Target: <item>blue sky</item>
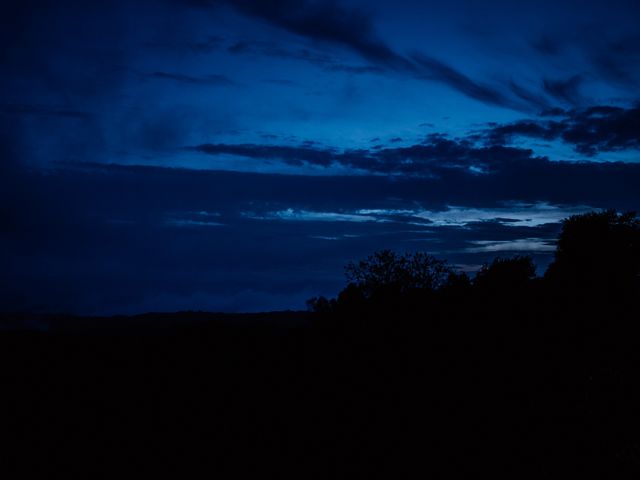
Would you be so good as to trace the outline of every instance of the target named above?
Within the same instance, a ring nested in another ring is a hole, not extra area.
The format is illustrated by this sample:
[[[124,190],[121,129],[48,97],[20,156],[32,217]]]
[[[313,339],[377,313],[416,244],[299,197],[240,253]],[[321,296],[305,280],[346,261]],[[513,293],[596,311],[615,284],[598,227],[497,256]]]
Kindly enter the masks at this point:
[[[640,110],[637,94],[640,77],[640,8],[634,1],[475,2],[182,0],[93,2],[32,0],[5,4],[1,22],[0,127],[2,226],[0,237],[4,310],[128,313],[150,310],[198,309],[240,311],[303,308],[305,298],[319,294],[334,295],[343,284],[342,265],[381,248],[425,251],[447,259],[462,270],[473,271],[495,254],[532,253],[542,269],[549,262],[562,217],[596,208],[638,209],[640,197]]]

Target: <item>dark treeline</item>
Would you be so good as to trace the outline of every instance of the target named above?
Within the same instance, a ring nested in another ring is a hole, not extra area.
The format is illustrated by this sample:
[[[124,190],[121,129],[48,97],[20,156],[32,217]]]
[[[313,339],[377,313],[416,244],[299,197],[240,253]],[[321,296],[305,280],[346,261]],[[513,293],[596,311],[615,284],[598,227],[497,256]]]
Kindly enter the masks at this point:
[[[606,211],[571,217],[564,222],[553,263],[540,278],[530,257],[497,258],[471,278],[428,254],[382,251],[346,266],[348,284],[335,299],[315,298],[308,302],[311,312],[232,317],[203,314],[150,315],[118,321],[106,329],[107,319],[40,318],[40,330],[14,328],[0,335],[3,433],[12,445],[0,453],[2,467],[45,478],[75,473],[90,478],[137,474],[192,478],[214,473],[272,477],[367,478],[377,475],[403,479],[429,473],[446,478],[479,474],[542,478],[586,477],[615,478],[640,473],[640,331],[638,309],[640,289],[640,222],[635,215]]]

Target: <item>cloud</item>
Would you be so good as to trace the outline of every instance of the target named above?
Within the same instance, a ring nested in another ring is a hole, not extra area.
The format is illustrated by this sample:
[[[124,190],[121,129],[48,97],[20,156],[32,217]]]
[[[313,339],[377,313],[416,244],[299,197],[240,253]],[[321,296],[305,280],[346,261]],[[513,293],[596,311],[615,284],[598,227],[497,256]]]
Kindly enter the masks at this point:
[[[229,154],[250,158],[268,160],[278,160],[287,164],[301,167],[307,165],[326,168],[336,166],[369,173],[425,176],[440,175],[450,169],[472,170],[477,173],[493,171],[506,162],[536,161],[532,150],[498,145],[478,147],[465,140],[452,140],[441,136],[429,136],[425,143],[402,147],[341,150],[309,145],[299,146],[244,144],[203,144],[185,148],[190,151],[195,151],[211,155]]]
[[[640,204],[640,192],[637,188],[640,177],[640,165],[634,164],[587,162],[555,162],[544,160],[523,159],[522,161],[505,162],[487,174],[476,174],[467,169],[440,168],[437,176],[339,175],[305,175],[304,170],[290,175],[260,173],[96,164],[62,164],[58,167],[69,170],[63,178],[78,182],[88,196],[91,191],[102,191],[108,188],[116,192],[105,205],[86,205],[97,217],[104,208],[118,208],[116,217],[127,218],[127,208],[131,204],[142,210],[158,211],[163,222],[167,212],[184,211],[216,211],[223,215],[215,220],[228,224],[225,214],[231,212],[252,211],[257,214],[288,209],[323,212],[354,212],[365,215],[373,215],[372,210],[424,210],[443,213],[449,205],[463,205],[494,209],[493,217],[512,218],[500,202],[511,200],[518,204],[533,204],[545,202],[551,205],[585,204],[590,206],[628,209]],[[32,191],[61,198],[64,205],[66,196],[39,183],[33,186]],[[147,179],[132,190],[134,179]],[[56,186],[55,177],[48,177]]]
[[[248,212],[242,212],[243,216],[257,220],[279,220],[297,222],[343,222],[360,223],[364,222],[393,223],[426,227],[431,229],[435,227],[466,227],[481,222],[491,222],[508,227],[537,227],[552,223],[559,223],[563,219],[573,215],[584,213],[593,209],[593,207],[576,205],[571,206],[559,205],[554,205],[544,202],[529,204],[514,202],[505,202],[499,206],[491,208],[479,208],[459,206],[446,206],[440,210],[408,209],[366,209],[344,210],[337,212],[302,210],[291,208],[260,213]]]
[[[570,206],[554,205],[544,202],[538,202],[533,204],[515,203],[507,203],[497,208],[474,208],[455,206],[449,206],[443,211],[425,211],[416,213],[417,217],[429,220],[434,226],[465,226],[477,222],[490,221],[502,224],[509,227],[514,226],[536,227],[550,223],[559,223],[563,218],[593,210],[588,206]]]
[[[355,212],[350,213],[336,212],[323,212],[304,210],[298,210],[291,208],[286,209],[273,212],[268,212],[259,215],[249,212],[244,212],[243,215],[249,218],[263,220],[275,220],[313,222],[382,222],[386,220],[370,215],[365,215]]]
[[[593,67],[598,75],[605,80],[612,82],[636,92],[638,84],[640,81],[640,49],[638,46],[640,43],[640,34],[636,33],[619,37],[611,41],[603,42],[601,38],[595,39],[592,44],[584,47]]]
[[[475,246],[466,249],[467,252],[472,253],[491,252],[489,253],[508,252],[546,252],[550,253],[555,251],[556,247],[554,242],[547,239],[535,238],[524,238],[504,241],[487,241],[479,240],[470,242]]]
[[[640,106],[627,109],[619,107],[608,107],[594,107],[581,111],[571,113],[564,123],[566,127],[562,134],[562,138],[565,142],[575,145],[576,150],[586,154],[594,154],[599,151],[611,151],[631,149],[640,149]]]
[[[272,41],[243,40],[234,43],[227,48],[227,51],[233,54],[249,54],[266,56],[270,57],[297,60],[306,62],[331,72],[343,72],[355,74],[377,74],[385,71],[382,67],[374,65],[350,65],[342,62],[333,56],[304,47],[296,48],[291,48]]]
[[[563,44],[558,39],[548,35],[544,35],[532,42],[531,41],[531,46],[538,52],[543,55],[554,57],[560,54]]]
[[[601,27],[596,35],[592,28],[585,31],[578,32],[578,35],[546,34],[531,43],[532,48],[544,56],[555,59],[559,58],[572,47],[576,47],[582,51],[588,63],[584,67],[590,71],[591,77],[596,77],[633,91],[640,80],[640,70],[637,66],[640,62],[640,35],[636,32],[620,34],[616,29],[606,31]],[[561,98],[564,90],[568,89],[569,94],[575,93],[576,83],[575,76],[567,80],[558,82],[549,81],[550,93],[558,93]]]
[[[176,227],[219,227],[226,225],[217,220],[222,215],[217,212],[210,212],[202,210],[203,211],[191,212],[174,212],[168,215],[164,221],[164,225]]]
[[[184,219],[170,219],[166,221],[166,225],[170,226],[183,227],[218,227],[226,225],[219,222],[202,220]]]
[[[565,80],[554,80],[544,79],[543,81],[544,91],[560,102],[569,104],[575,106],[582,104],[582,98],[579,91],[583,80],[582,76],[578,75],[575,75]]]
[[[353,74],[380,74],[384,72],[383,68],[377,66],[367,65],[353,65],[337,64],[333,64],[325,67],[328,71],[337,72],[343,72]]]
[[[552,140],[556,139],[561,135],[562,125],[558,122],[540,122],[536,120],[523,120],[508,124],[492,126],[485,133],[485,138],[494,144],[504,144],[509,142],[515,137],[526,137],[547,140]]]
[[[577,162],[555,161],[535,155],[532,150],[501,145],[479,146],[469,141],[436,136],[428,137],[424,143],[401,147],[371,148],[343,151],[324,147],[272,145],[199,145],[190,149],[214,156],[224,154],[248,156],[266,164],[273,161],[273,167],[277,172],[277,161],[293,165],[298,184],[294,186],[283,180],[288,177],[272,177],[273,188],[297,194],[274,211],[290,208],[324,212],[351,212],[361,209],[388,208],[415,210],[414,206],[407,206],[408,199],[419,202],[424,210],[440,211],[447,205],[470,205],[495,206],[497,200],[511,200],[523,203],[547,202],[551,204],[578,204],[627,209],[640,207],[640,165],[633,163],[581,161]],[[303,191],[323,198],[323,209],[305,204]],[[332,194],[316,192],[320,185]],[[506,211],[494,217],[511,218]],[[236,198],[240,193],[235,190],[226,192]],[[389,204],[387,199],[400,199],[397,204]],[[234,169],[242,166],[242,162],[234,162]],[[212,162],[210,168],[215,169],[218,163]],[[269,195],[259,197],[268,202]]]
[[[186,2],[193,5],[206,6],[226,4],[249,16],[262,20],[295,34],[314,40],[334,43],[350,49],[372,64],[368,66],[352,66],[336,63],[325,56],[303,49],[296,51],[286,50],[267,42],[239,42],[228,48],[233,53],[243,53],[260,50],[263,54],[292,57],[316,63],[330,70],[354,73],[381,73],[386,70],[444,84],[468,97],[487,104],[518,110],[540,109],[539,102],[531,96],[519,95],[514,99],[498,88],[476,82],[452,66],[427,55],[417,53],[408,57],[397,52],[384,42],[376,33],[371,16],[361,9],[343,6],[335,2],[323,2],[288,0],[265,2],[258,0],[204,0]]]
[[[174,81],[180,83],[184,83],[196,85],[221,86],[233,86],[238,84],[225,75],[214,74],[196,77],[177,73],[159,72],[154,72],[144,75],[148,78],[150,78]]]
[[[492,87],[480,84],[472,80],[461,72],[446,64],[433,58],[424,55],[416,54],[412,58],[422,69],[422,74],[423,78],[427,78],[447,85],[471,98],[478,100],[484,103],[517,109],[518,107],[512,100],[505,97],[503,93]]]
[[[299,87],[302,85],[298,83],[288,79],[271,78],[273,79],[265,79],[264,82],[267,83],[288,87]]]
[[[301,166],[305,163],[327,167],[331,165],[337,158],[333,150],[299,146],[298,147],[286,146],[249,144],[204,144],[192,147],[187,147],[188,150],[196,151],[212,155],[228,154],[267,160],[274,159],[280,160],[292,165]]]
[[[561,111],[557,110],[552,113],[560,120],[532,120],[520,121],[509,124],[492,126],[484,133],[486,139],[494,144],[504,144],[508,142],[514,137],[525,137],[549,140],[558,139],[573,146],[575,150],[583,154],[592,156],[600,152],[606,152],[626,150],[640,150],[640,106],[627,108],[608,106],[596,106],[585,109],[577,109],[569,111]]]
[[[0,190],[3,246],[0,257],[3,268],[0,302],[2,309],[64,311],[86,313],[131,311],[163,298],[157,307],[166,310],[185,308],[185,301],[199,292],[216,298],[215,302],[194,298],[189,308],[227,309],[237,292],[256,290],[281,297],[281,305],[303,309],[302,299],[319,294],[334,295],[343,284],[342,265],[380,248],[430,251],[459,264],[476,265],[491,259],[496,248],[508,248],[504,242],[521,241],[510,245],[529,249],[528,239],[552,240],[558,233],[558,219],[589,206],[626,208],[640,204],[640,168],[636,165],[608,164],[568,165],[555,162],[523,162],[503,163],[489,174],[478,175],[463,169],[443,167],[438,177],[423,177],[376,175],[344,176],[282,175],[101,164],[61,164],[46,174],[25,171],[15,187]],[[256,300],[255,309],[267,308],[267,303]],[[536,254],[550,256],[548,251],[531,251]]]
[[[508,83],[508,87],[511,92],[516,95],[516,97],[522,100],[526,103],[540,110],[544,111],[550,109],[549,101],[542,95],[527,89],[513,80]]]
[[[319,2],[292,0],[278,0],[267,2],[256,0],[221,0],[208,3],[223,3],[228,4],[246,14],[266,21],[292,33],[316,40],[331,42],[345,46],[359,53],[362,57],[375,63],[397,68],[411,68],[410,63],[403,57],[399,55],[378,38],[373,27],[371,17],[362,10],[339,5],[335,2]]]
[[[225,38],[213,35],[210,35],[203,40],[185,41],[181,41],[177,40],[173,41],[148,41],[143,43],[143,46],[151,49],[155,49],[163,51],[171,50],[184,51],[202,55],[211,53],[219,49]]]
[[[0,107],[0,113],[22,115],[35,115],[72,118],[81,119],[86,119],[92,117],[91,113],[83,111],[68,108],[60,106],[42,105],[14,104],[7,104]]]
[[[368,148],[340,151],[336,149],[311,145],[299,146],[243,144],[204,144],[186,148],[187,150],[199,152],[214,156],[223,155],[235,155],[254,159],[280,162],[297,167],[340,168],[354,173],[385,174],[399,176],[444,179],[459,177],[493,176],[499,178],[503,175],[514,175],[518,169],[536,177],[546,171],[551,175],[575,173],[589,177],[593,171],[608,170],[612,174],[625,168],[635,172],[635,167],[612,164],[605,168],[600,164],[585,162],[572,163],[552,161],[545,157],[537,156],[529,149],[501,145],[515,136],[525,136],[549,140],[559,138],[576,145],[576,150],[592,155],[596,148],[601,151],[637,147],[637,138],[624,139],[601,132],[602,140],[594,132],[593,126],[578,123],[565,125],[557,122],[538,124],[534,120],[489,128],[483,136],[492,144],[485,146],[479,146],[467,140],[451,139],[440,136],[430,136],[425,143],[402,147]],[[622,135],[625,131],[612,127],[616,135]],[[596,112],[590,112],[586,118],[593,120]],[[635,131],[629,130],[630,135],[636,135]]]
[[[292,48],[285,46],[273,41],[255,40],[242,40],[234,43],[227,48],[228,52],[234,54],[245,54],[262,55],[270,57],[283,58],[301,60],[323,67],[336,63],[338,61],[326,53],[322,53],[305,47],[296,48]]]

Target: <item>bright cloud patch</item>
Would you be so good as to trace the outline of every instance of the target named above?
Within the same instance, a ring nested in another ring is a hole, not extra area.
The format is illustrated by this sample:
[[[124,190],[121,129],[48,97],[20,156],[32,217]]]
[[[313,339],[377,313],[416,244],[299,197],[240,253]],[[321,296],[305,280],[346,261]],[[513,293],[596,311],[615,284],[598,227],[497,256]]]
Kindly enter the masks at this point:
[[[187,219],[170,219],[164,223],[169,226],[184,227],[199,227],[220,226],[224,226],[225,224],[218,222]]]
[[[592,209],[586,206],[568,206],[552,205],[545,202],[531,204],[507,204],[503,207],[498,208],[486,209],[451,206],[445,211],[426,211],[420,212],[416,216],[425,220],[429,220],[435,226],[464,226],[473,222],[493,221],[508,225],[534,227],[551,223],[557,223],[570,216],[583,213]]]
[[[569,216],[586,212],[593,209],[587,206],[571,206],[553,205],[543,202],[533,204],[505,203],[503,207],[493,208],[478,208],[455,206],[451,206],[444,210],[440,211],[397,209],[360,209],[344,212],[328,212],[305,210],[299,210],[291,208],[260,214],[245,212],[245,216],[253,219],[322,222],[388,222],[435,227],[442,226],[462,227],[479,222],[496,222],[506,226],[535,227],[552,223],[558,223]]]
[[[553,252],[556,248],[554,243],[548,240],[537,238],[525,238],[503,241],[471,241],[476,246],[465,249],[466,252],[471,253],[500,252]]]
[[[256,219],[298,221],[343,222],[383,222],[387,220],[371,215],[364,215],[356,213],[347,213],[323,212],[304,210],[297,210],[289,208],[287,209],[268,213],[264,215],[257,215],[246,211],[244,215],[250,218]]]
[[[220,226],[224,226],[225,224],[213,219],[221,216],[221,214],[217,212],[210,212],[202,210],[201,211],[191,212],[186,212],[179,214],[170,215],[165,221],[165,225],[177,227],[199,227]]]

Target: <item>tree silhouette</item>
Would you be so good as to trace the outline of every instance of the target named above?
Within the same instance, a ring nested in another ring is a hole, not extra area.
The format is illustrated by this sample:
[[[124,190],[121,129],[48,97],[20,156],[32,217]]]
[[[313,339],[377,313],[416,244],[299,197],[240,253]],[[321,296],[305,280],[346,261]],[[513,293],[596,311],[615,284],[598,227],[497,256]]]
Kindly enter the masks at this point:
[[[634,212],[620,214],[612,210],[573,216],[565,220],[559,238],[554,262],[549,267],[546,277],[557,286],[604,291],[614,291],[637,287],[640,270],[640,221]]]
[[[536,276],[536,268],[531,257],[517,255],[511,258],[496,257],[491,264],[485,264],[477,274],[474,280],[474,284],[481,289],[500,290],[512,290],[524,287]]]
[[[326,314],[330,313],[333,307],[335,302],[334,300],[330,300],[323,296],[313,297],[306,301],[306,305],[308,310],[321,314]]]
[[[384,250],[376,252],[365,259],[355,263],[351,262],[344,268],[348,281],[360,289],[365,297],[369,298],[382,290],[393,290],[400,294],[405,294],[413,290],[426,290],[431,291],[436,290],[445,284],[449,275],[452,271],[445,261],[439,260],[432,256],[422,252],[398,254],[390,250]]]

